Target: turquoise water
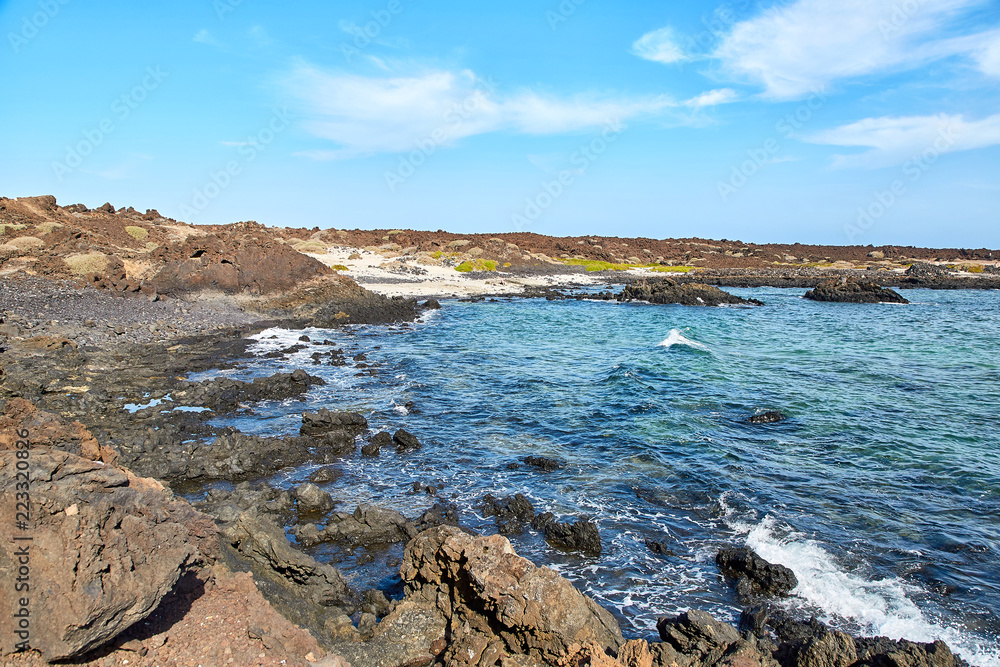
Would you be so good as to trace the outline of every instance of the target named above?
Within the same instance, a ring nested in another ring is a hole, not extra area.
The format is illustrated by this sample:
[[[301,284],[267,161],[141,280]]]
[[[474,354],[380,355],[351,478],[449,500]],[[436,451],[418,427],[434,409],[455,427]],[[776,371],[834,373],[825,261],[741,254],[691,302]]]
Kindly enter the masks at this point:
[[[484,494],[526,493],[540,511],[593,517],[603,534],[604,555],[593,559],[558,553],[529,531],[511,540],[521,555],[554,567],[613,611],[631,636],[653,636],[656,617],[698,606],[733,620],[740,608],[713,564],[720,545],[747,542],[766,558],[793,568],[801,583],[787,605],[810,611],[846,630],[927,641],[940,636],[974,665],[1000,665],[1000,323],[1000,292],[907,291],[911,305],[818,304],[802,299],[803,289],[730,290],[766,302],[764,308],[695,308],[581,301],[450,302],[415,327],[361,327],[349,332],[306,330],[315,339],[328,338],[378,364],[377,377],[359,376],[356,369],[312,366],[308,350],[286,361],[262,360],[239,374],[265,374],[298,366],[325,377],[331,384],[309,395],[305,409],[326,406],[361,410],[376,430],[406,427],[426,444],[420,453],[344,460],[345,478],[331,491],[347,505],[371,500],[414,515],[431,504],[431,497],[407,495],[413,481],[446,484],[441,495],[456,502],[468,524],[488,531],[493,525],[475,514],[474,506]],[[303,404],[289,402],[261,406],[254,417],[227,421],[246,431],[275,434],[297,431]],[[561,457],[569,466],[552,474],[506,466],[530,454]],[[303,332],[272,331],[260,335],[260,351],[286,346]],[[759,410],[779,410],[790,417],[777,425],[752,426],[745,419]],[[656,557],[643,546],[646,539],[668,540],[673,553]],[[303,469],[278,481],[293,483],[309,475]],[[401,407],[413,400],[418,412]]]

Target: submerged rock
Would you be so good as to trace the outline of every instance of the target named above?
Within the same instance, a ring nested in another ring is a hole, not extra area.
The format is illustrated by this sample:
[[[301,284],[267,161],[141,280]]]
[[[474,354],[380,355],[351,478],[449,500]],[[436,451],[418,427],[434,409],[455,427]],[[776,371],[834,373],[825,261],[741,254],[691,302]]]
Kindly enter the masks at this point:
[[[398,429],[392,437],[392,440],[395,444],[398,452],[414,451],[421,448],[421,444],[417,438],[412,434],[402,429]]]
[[[737,581],[737,590],[742,594],[753,593],[771,596],[787,596],[799,583],[791,569],[779,564],[772,564],[762,558],[751,549],[746,547],[736,548],[727,547],[720,550],[716,557],[716,563],[723,574]]]
[[[807,299],[823,302],[863,303],[896,303],[905,304],[910,302],[893,290],[881,287],[875,283],[846,277],[839,279],[833,279],[822,282],[803,296]]]
[[[310,436],[320,435],[334,431],[343,431],[356,435],[364,431],[368,426],[367,420],[361,414],[353,412],[333,412],[324,408],[314,413],[306,412],[302,414],[302,425],[299,432],[303,435]]]
[[[785,415],[776,411],[767,411],[762,413],[753,415],[747,419],[748,423],[757,425],[777,423],[787,419]]]
[[[548,472],[560,469],[566,466],[565,462],[559,459],[537,456],[529,456],[524,458],[524,463],[529,466]]]
[[[670,278],[653,281],[645,280],[626,286],[618,297],[618,301],[625,302],[636,300],[657,304],[676,304],[692,306],[746,305],[764,305],[760,301],[753,299],[745,299],[726,292],[717,287],[698,283],[679,284]]]

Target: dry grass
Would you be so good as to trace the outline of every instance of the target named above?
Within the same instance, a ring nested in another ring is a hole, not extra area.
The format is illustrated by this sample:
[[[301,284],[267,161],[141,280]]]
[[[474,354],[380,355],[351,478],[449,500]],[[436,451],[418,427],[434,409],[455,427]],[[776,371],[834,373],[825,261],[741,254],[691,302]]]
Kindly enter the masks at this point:
[[[145,228],[138,226],[126,226],[125,231],[136,240],[142,242],[148,238],[149,232]]]
[[[102,253],[96,252],[84,254],[72,255],[65,258],[65,262],[69,267],[71,272],[76,275],[85,275],[93,273],[101,273],[106,268],[108,261],[108,257]]]
[[[0,235],[5,235],[7,232],[7,230],[12,230],[16,231],[24,229],[27,225],[21,224],[3,223],[5,224],[0,224]]]
[[[33,236],[25,236],[12,239],[5,244],[4,245],[17,250],[25,251],[45,245],[41,239]]]
[[[295,250],[301,253],[320,254],[325,254],[329,251],[326,245],[318,241],[305,241],[297,243],[293,243],[292,246]]]

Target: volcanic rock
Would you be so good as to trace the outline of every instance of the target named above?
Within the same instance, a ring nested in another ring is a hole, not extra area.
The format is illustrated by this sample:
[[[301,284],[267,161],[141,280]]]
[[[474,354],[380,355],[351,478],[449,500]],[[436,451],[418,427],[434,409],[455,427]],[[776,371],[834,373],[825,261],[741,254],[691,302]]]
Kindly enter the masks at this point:
[[[679,284],[669,278],[655,281],[645,280],[626,286],[618,297],[618,301],[627,302],[635,300],[648,302],[654,304],[676,304],[692,306],[746,305],[764,305],[760,301],[753,299],[745,299],[728,293],[714,286],[697,283]]]
[[[806,293],[804,297],[811,300],[825,302],[864,303],[894,303],[905,304],[910,302],[893,290],[884,288],[872,282],[859,280],[852,278],[842,278],[824,281]]]
[[[746,547],[737,548],[725,547],[718,552],[716,558],[717,565],[723,574],[740,582],[745,579],[749,584],[749,590],[754,593],[771,596],[786,596],[799,584],[792,570],[782,565],[770,563],[762,558],[751,549]],[[738,588],[746,589],[746,585],[740,587],[738,582]]]

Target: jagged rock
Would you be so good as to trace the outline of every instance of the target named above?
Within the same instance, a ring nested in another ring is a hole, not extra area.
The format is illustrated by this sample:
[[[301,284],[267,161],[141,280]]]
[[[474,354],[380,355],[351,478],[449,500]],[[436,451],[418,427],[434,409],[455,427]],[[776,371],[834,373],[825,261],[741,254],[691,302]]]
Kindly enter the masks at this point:
[[[741,640],[736,629],[729,625],[718,621],[706,612],[695,610],[691,610],[673,618],[664,617],[657,620],[657,629],[664,645],[655,651],[665,657],[671,657],[673,661],[693,667],[697,665],[713,665],[719,662],[730,646]],[[671,664],[671,662],[661,660],[662,664]]]
[[[392,443],[392,436],[386,432],[379,432],[374,436],[370,442],[362,447],[362,454],[371,457],[375,457],[379,455],[383,447],[389,447]]]
[[[277,580],[287,587],[293,588],[297,595],[323,607],[338,607],[346,611],[353,611],[357,603],[356,595],[349,587],[340,572],[329,565],[317,562],[314,558],[295,549],[288,541],[282,529],[268,519],[260,516],[251,510],[241,514],[238,520],[224,532],[230,545],[241,554],[260,566],[272,581]]]
[[[319,529],[311,524],[297,528],[295,534],[301,545],[310,546],[324,542],[334,542],[352,547],[363,546],[367,547],[397,543],[410,539],[418,532],[414,524],[399,512],[362,503],[350,514],[339,512],[332,514],[325,528]]]
[[[412,434],[400,428],[392,437],[392,439],[396,446],[398,452],[414,451],[420,448],[421,444],[417,438]]]
[[[748,423],[758,425],[777,423],[785,420],[787,418],[782,413],[775,411],[767,411],[762,413],[753,415],[747,419]]]
[[[749,584],[749,592],[771,596],[786,596],[799,584],[792,570],[782,565],[770,563],[762,558],[751,549],[746,547],[736,548],[722,548],[717,554],[716,559],[717,566],[723,574],[740,582],[745,578]]]
[[[13,651],[19,599],[12,588],[25,558],[30,569],[30,590],[23,593],[30,601],[30,645],[50,661],[77,656],[98,647],[152,612],[181,575],[215,561],[219,552],[218,535],[214,523],[152,479],[139,478],[126,471],[43,446],[30,449],[32,517],[31,532],[17,530],[15,521],[16,451],[0,450],[0,468],[12,472],[0,480],[0,538],[7,547],[0,551],[0,578],[11,586],[0,598],[0,656]],[[14,542],[27,534],[33,538],[31,542]],[[17,554],[24,547],[28,554]]]
[[[332,431],[344,431],[356,435],[367,429],[368,425],[367,421],[362,415],[352,412],[332,412],[325,408],[313,413],[307,412],[303,413],[303,422],[299,432],[305,436],[312,436],[325,434]]]
[[[529,456],[524,459],[525,464],[544,471],[549,472],[565,467],[565,462],[554,458]]]
[[[596,556],[600,555],[602,548],[600,535],[596,525],[592,521],[582,520],[577,520],[573,524],[553,521],[544,526],[544,534],[547,541],[558,548],[573,551],[579,551],[589,556]]]
[[[423,532],[408,544],[400,572],[408,591],[407,603],[438,610],[443,617],[450,641],[443,655],[444,664],[465,665],[491,664],[503,654],[510,656],[511,664],[551,664],[574,643],[581,644],[591,641],[616,651],[624,643],[618,626],[611,614],[575,589],[569,582],[548,568],[539,568],[516,554],[507,540],[501,536],[473,537],[454,527],[444,526]]]
[[[309,481],[315,484],[323,484],[335,481],[341,477],[342,475],[341,471],[334,467],[330,466],[326,466],[318,469],[309,476]]]
[[[447,621],[433,602],[404,600],[374,628],[373,635],[369,641],[337,644],[333,646],[334,651],[348,660],[352,665],[368,667],[429,667],[447,644],[446,638]]]
[[[523,494],[517,494],[512,497],[496,498],[488,493],[483,499],[483,516],[488,517],[492,516],[500,534],[518,534],[522,532],[525,523],[530,523],[535,516],[535,511],[531,502]]]
[[[893,290],[884,288],[872,282],[847,277],[839,279],[833,279],[822,282],[803,296],[807,299],[823,302],[863,303],[896,303],[905,304],[910,302]]]
[[[654,304],[676,304],[692,306],[746,305],[764,305],[756,299],[745,299],[726,292],[714,286],[697,283],[679,284],[670,278],[653,281],[645,280],[626,286],[618,297],[618,301],[627,302],[635,300],[648,302]]]
[[[312,483],[305,483],[296,487],[293,494],[298,503],[299,511],[307,513],[323,513],[333,509],[335,503],[331,495]]]

